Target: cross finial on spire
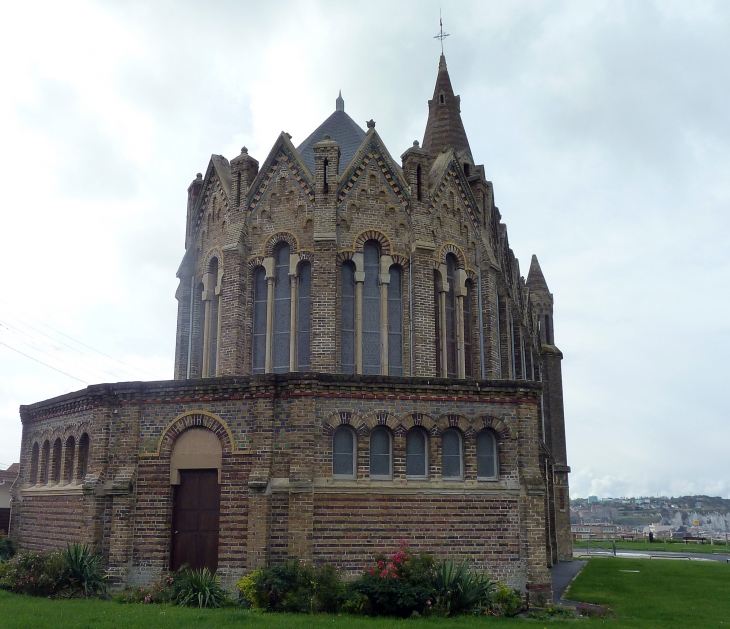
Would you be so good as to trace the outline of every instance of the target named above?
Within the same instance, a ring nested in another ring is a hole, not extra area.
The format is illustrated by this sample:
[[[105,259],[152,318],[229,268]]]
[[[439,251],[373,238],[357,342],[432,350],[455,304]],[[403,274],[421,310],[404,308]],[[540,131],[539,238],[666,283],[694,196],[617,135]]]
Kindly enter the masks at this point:
[[[443,46],[443,42],[444,38],[448,37],[450,35],[448,33],[444,33],[443,30],[443,25],[441,15],[441,9],[440,12],[440,32],[433,38],[439,39],[441,44],[441,54],[443,57],[444,51]]]

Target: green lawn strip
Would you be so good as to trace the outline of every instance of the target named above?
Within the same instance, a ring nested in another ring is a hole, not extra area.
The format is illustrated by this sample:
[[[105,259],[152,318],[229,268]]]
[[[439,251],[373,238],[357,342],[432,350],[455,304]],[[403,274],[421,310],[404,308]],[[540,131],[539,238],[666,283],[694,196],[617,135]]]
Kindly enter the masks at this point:
[[[435,618],[419,619],[368,618],[351,616],[271,614],[235,609],[201,610],[162,605],[126,604],[97,600],[54,600],[17,595],[0,591],[0,628],[5,629],[202,629],[248,628],[253,629],[381,629],[399,628],[416,629],[421,626],[425,629],[504,629],[526,627],[544,627],[546,622],[523,619],[480,617]],[[550,628],[575,627],[575,621],[550,621]],[[581,623],[581,627],[597,626],[594,621]],[[614,629],[622,629],[623,625],[613,624]]]
[[[653,552],[696,553],[725,554],[730,554],[730,545],[718,544],[711,545],[708,543],[704,544],[694,543],[673,543],[659,542],[651,543],[639,541],[625,541],[615,541],[617,550],[632,550],[646,552]],[[576,540],[574,543],[574,549],[591,549],[602,548],[610,551],[612,548],[611,540],[587,541]]]
[[[730,626],[730,565],[718,562],[693,562],[676,560],[607,558],[590,560],[564,596],[570,600],[606,605],[614,610],[619,620],[630,622],[626,626],[686,629],[690,628]]]

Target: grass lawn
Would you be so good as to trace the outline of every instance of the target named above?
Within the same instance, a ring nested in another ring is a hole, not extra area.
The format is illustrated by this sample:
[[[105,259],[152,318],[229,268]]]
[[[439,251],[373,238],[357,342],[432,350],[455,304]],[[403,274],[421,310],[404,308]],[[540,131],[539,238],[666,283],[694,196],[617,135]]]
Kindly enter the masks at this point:
[[[622,559],[592,559],[570,588],[571,599],[607,605],[613,608],[618,616],[617,620],[547,621],[524,619],[465,618],[408,620],[376,619],[342,616],[297,616],[281,614],[265,614],[236,609],[216,610],[199,610],[165,606],[132,604],[128,605],[96,600],[52,600],[0,593],[0,628],[5,629],[184,629],[190,628],[315,629],[383,629],[393,627],[436,629],[508,628],[599,627],[649,629],[684,629],[730,627],[730,565],[714,562],[692,562]]]
[[[617,550],[654,551],[662,551],[680,553],[707,553],[730,554],[730,545],[726,545],[724,542],[711,545],[709,543],[701,544],[693,542],[687,544],[680,542],[659,542],[649,543],[645,541],[621,541],[615,540]],[[576,540],[574,543],[574,548],[579,549],[588,549],[603,548],[611,551],[611,540],[606,540],[586,541]]]

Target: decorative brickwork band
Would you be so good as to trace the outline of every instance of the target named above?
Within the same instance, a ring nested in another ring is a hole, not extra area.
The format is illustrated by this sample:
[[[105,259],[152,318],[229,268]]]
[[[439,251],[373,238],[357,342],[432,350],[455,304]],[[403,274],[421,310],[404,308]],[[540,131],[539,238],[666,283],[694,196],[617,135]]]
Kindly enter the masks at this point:
[[[221,418],[213,414],[201,411],[187,412],[173,420],[166,428],[161,436],[154,456],[158,456],[165,459],[170,457],[176,440],[184,431],[190,428],[206,428],[212,431],[219,439],[224,452],[236,454],[246,453],[246,451],[235,450],[233,437],[231,431]]]

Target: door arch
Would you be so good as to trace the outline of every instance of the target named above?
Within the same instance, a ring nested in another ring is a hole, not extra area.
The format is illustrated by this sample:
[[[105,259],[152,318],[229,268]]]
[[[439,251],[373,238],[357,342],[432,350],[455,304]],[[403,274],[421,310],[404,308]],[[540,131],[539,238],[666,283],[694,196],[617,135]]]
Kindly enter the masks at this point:
[[[176,570],[185,565],[193,569],[209,568],[214,573],[218,566],[219,521],[220,517],[220,475],[222,463],[222,449],[218,437],[206,428],[194,427],[183,432],[175,442],[170,462],[170,481],[173,488],[173,499],[170,562],[171,569]]]

